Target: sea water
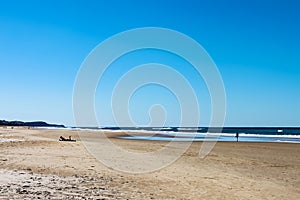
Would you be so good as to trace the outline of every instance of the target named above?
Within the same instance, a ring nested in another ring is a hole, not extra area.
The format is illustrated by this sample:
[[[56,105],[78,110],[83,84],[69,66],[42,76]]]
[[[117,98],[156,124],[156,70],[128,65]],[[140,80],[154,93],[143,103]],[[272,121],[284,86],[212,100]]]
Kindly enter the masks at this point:
[[[162,141],[207,141],[215,141],[230,142],[237,141],[236,133],[239,133],[238,142],[277,142],[296,143],[300,143],[300,128],[294,127],[225,127],[221,128],[197,127],[68,127],[67,129],[78,130],[101,131],[115,132],[118,133],[122,132],[126,132],[129,134],[121,136],[116,136],[121,139],[139,140]],[[136,134],[130,135],[131,132]],[[136,133],[141,133],[140,135]]]
[[[296,143],[300,143],[300,128],[288,127],[231,127],[219,128],[197,127],[161,127],[163,128],[155,127],[145,127],[143,128],[127,128],[128,133],[135,132],[152,133],[152,135],[129,135],[119,136],[119,138],[126,139],[142,140],[161,141],[215,141],[230,142],[237,141],[236,134],[238,132],[238,142],[279,142]],[[126,128],[121,128],[120,130],[124,131]],[[113,129],[116,131],[116,128]],[[110,129],[106,128],[108,130]]]
[[[222,134],[224,133],[216,134],[209,134],[211,133],[203,134],[194,133],[192,137],[191,135],[178,133],[179,134],[167,133],[160,133],[158,134],[153,136],[141,135],[131,135],[119,136],[118,138],[126,139],[139,140],[163,141],[195,141],[195,142],[199,141],[203,142],[204,141],[213,141],[232,142],[237,141],[237,139],[234,134]],[[239,134],[238,142],[281,142],[296,143],[300,143],[300,136],[274,135],[269,135],[249,134]]]

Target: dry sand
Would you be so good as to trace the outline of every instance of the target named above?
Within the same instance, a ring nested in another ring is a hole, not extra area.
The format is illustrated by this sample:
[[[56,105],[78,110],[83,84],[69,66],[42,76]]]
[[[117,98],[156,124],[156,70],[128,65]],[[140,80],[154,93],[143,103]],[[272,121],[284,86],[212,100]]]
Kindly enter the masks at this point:
[[[0,199],[281,199],[300,199],[300,144],[274,143],[224,143],[218,142],[212,152],[204,159],[199,159],[198,154],[201,142],[194,143],[176,162],[165,168],[151,173],[141,174],[132,174],[119,172],[109,169],[94,158],[87,152],[78,135],[77,131],[28,129],[15,127],[14,129],[0,127]],[[158,142],[112,139],[113,142],[124,148],[134,151],[141,151],[146,152],[158,149],[166,144],[162,142]],[[78,142],[58,142],[59,135],[67,137],[71,135]],[[92,135],[98,133],[85,131]]]

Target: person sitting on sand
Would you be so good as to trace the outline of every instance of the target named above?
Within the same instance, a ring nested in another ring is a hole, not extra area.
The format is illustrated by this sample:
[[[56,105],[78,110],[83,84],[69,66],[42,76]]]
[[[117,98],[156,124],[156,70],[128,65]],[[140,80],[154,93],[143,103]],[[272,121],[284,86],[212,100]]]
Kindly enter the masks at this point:
[[[69,139],[65,138],[62,136],[61,135],[59,141],[69,141],[76,142],[76,140],[72,140],[71,136],[69,136]]]

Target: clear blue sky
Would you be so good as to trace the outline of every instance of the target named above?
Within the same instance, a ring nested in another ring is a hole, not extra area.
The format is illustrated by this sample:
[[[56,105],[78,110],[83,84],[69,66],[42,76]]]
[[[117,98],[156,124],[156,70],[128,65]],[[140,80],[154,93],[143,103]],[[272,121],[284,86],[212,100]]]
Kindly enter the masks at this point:
[[[226,126],[300,126],[300,2],[296,0],[272,0],[268,1],[260,0],[231,1],[226,0],[196,1],[173,1],[169,0],[153,1],[42,1],[12,1],[0,2],[0,89],[1,93],[0,104],[0,119],[29,121],[36,120],[73,125],[72,102],[73,85],[79,68],[84,59],[97,44],[114,34],[133,28],[153,26],[169,28],[179,31],[195,39],[205,48],[217,65],[224,81],[227,97],[227,107]],[[152,103],[161,103],[174,110],[174,116],[169,119],[168,124],[176,123],[177,118],[175,101],[172,96],[158,87],[146,88],[140,89],[145,91],[148,101],[143,103],[143,93],[136,93],[131,104],[135,120],[142,124],[147,121],[145,109]],[[101,97],[106,96],[99,91],[96,98],[97,102],[97,112],[104,124],[111,125],[111,117],[104,101]],[[197,96],[204,99],[201,103],[203,125],[207,125],[209,118],[209,101],[199,86]],[[136,64],[155,60],[156,53],[150,52],[151,57]],[[181,62],[168,58],[168,54],[162,56],[175,65]],[[118,73],[108,73],[107,79],[116,79]],[[156,93],[161,93],[160,98],[150,99]],[[108,84],[106,88],[108,92],[113,87]]]

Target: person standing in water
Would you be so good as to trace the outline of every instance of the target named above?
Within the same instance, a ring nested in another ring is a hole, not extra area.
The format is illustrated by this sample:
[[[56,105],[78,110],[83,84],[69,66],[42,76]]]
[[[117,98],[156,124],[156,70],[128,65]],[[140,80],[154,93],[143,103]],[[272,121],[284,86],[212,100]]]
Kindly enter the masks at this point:
[[[239,134],[237,131],[235,138],[236,137],[237,142],[238,142]]]

